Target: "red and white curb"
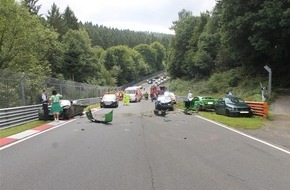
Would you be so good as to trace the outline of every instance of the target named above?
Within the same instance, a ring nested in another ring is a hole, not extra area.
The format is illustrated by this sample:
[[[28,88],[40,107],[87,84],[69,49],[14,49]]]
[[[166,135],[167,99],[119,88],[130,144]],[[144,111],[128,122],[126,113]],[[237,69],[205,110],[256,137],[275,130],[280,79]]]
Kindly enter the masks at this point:
[[[61,121],[57,122],[52,122],[36,127],[32,129],[27,130],[20,133],[16,134],[6,137],[0,139],[0,147],[2,147],[20,140],[34,135],[41,132],[57,126],[61,124],[67,123],[67,121]]]
[[[27,130],[7,137],[1,138],[0,139],[0,150],[4,148],[6,146],[10,144],[15,143],[18,141],[26,139],[29,137],[32,137],[45,131],[50,129],[62,126],[62,125],[73,121],[76,119],[72,119],[68,120],[61,120],[57,122],[53,121],[49,123],[36,127],[32,129]],[[93,113],[100,110],[101,109],[95,108],[91,110]],[[82,117],[86,117],[86,113],[84,111]]]

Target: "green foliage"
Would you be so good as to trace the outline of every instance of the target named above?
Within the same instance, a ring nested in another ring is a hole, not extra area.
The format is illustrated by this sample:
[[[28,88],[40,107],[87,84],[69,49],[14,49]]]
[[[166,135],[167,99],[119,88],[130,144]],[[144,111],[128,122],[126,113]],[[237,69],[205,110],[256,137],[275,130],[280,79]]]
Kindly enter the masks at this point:
[[[270,0],[262,1],[251,0],[246,2],[238,0],[225,0],[218,1],[214,9],[211,13],[201,13],[199,17],[194,17],[190,11],[182,10],[179,14],[179,20],[174,22],[172,28],[175,32],[168,54],[167,72],[174,78],[181,78],[186,80],[199,79],[206,79],[216,72],[218,73],[231,70],[237,68],[246,68],[250,77],[263,75],[267,75],[263,68],[266,64],[272,68],[273,74],[273,84],[276,86],[289,86],[289,77],[290,65],[289,48],[290,21],[289,1]],[[218,81],[220,76],[214,76]],[[230,88],[234,84],[228,84]],[[238,76],[244,73],[237,73]]]
[[[189,89],[193,95],[193,96],[204,95],[209,95],[206,89],[205,84],[206,86],[206,81],[197,80],[193,79],[189,81],[189,80],[176,79],[168,82],[167,82],[166,86],[168,86],[169,90],[174,92],[179,96],[187,96]]]
[[[66,24],[65,22],[62,18],[62,16],[59,10],[59,9],[55,3],[53,3],[52,7],[51,5],[51,10],[48,11],[48,15],[47,16],[46,21],[48,24],[48,26],[53,28],[59,35],[59,40],[65,34],[67,30],[65,24]]]
[[[119,30],[115,28],[111,28],[101,25],[94,25],[90,22],[85,22],[84,24],[80,24],[81,26],[82,27],[86,29],[92,41],[93,46],[97,45],[103,48],[103,49],[107,49],[111,47],[121,45],[125,45],[131,48],[132,48],[140,44],[150,44],[154,42],[158,42],[160,43],[167,49],[169,46],[172,35],[156,33],[138,32],[136,32],[128,30]]]
[[[159,71],[164,69],[164,64],[163,64],[165,60],[166,54],[166,50],[164,46],[160,43],[156,41],[152,43],[151,42],[150,47],[151,47],[156,50],[157,53],[156,58],[156,66],[158,71]]]
[[[210,88],[211,93],[220,93],[221,90],[223,90],[224,95],[226,91],[232,91],[232,89],[238,86],[240,79],[241,81],[240,74],[240,70],[238,69],[234,70],[234,69],[229,71],[221,73],[216,73],[212,75],[209,79],[208,85],[207,86],[209,90]]]
[[[190,41],[192,37],[194,34],[194,29],[195,27],[198,23],[198,18],[193,16],[191,12],[190,11],[182,10],[179,14],[179,20],[174,22],[172,27],[175,31],[175,35],[173,39],[171,44],[172,48],[172,59],[170,60],[169,61],[167,69],[169,74],[174,78],[182,78],[188,76],[190,72],[188,67],[191,63],[192,54],[189,52],[192,51],[190,45]]]
[[[26,7],[20,5],[12,0],[6,0],[1,2],[0,7],[0,37],[1,35],[0,44],[0,68],[3,69],[8,68],[15,71],[21,72],[25,71],[35,73],[44,74],[50,73],[50,69],[48,64],[48,60],[46,56],[52,45],[51,40],[52,42],[57,38],[56,34],[43,26],[37,16],[31,15]]]
[[[140,78],[141,74],[147,74],[148,72],[148,65],[144,62],[143,58],[138,52],[131,49],[127,46],[118,46],[107,49],[106,51],[102,56],[100,60],[100,61],[110,73],[111,77],[115,78],[116,80],[117,85],[127,84],[128,83],[132,81],[136,80]]]
[[[155,49],[149,45],[145,44],[141,44],[136,46],[132,49],[138,52],[142,55],[143,60],[150,66],[150,72],[156,72],[159,67],[160,69],[160,65],[158,68],[157,59],[157,49]],[[163,64],[161,63],[160,63],[158,64]]]
[[[79,25],[78,20],[74,14],[74,12],[68,7],[67,6],[62,16],[63,19],[65,23],[66,29],[67,32],[70,29],[74,30],[78,30],[79,29]]]
[[[190,90],[194,96],[200,96],[209,95],[217,98],[225,96],[227,91],[231,91],[235,96],[242,98],[249,101],[262,101],[261,94],[261,84],[266,87],[265,81],[267,81],[266,77],[260,76],[252,77],[248,75],[240,68],[236,69],[233,69],[229,71],[225,72],[216,73],[212,75],[209,79],[205,80],[200,80],[194,79],[185,81],[180,79],[171,80],[167,85],[169,86],[170,90],[174,91],[177,95],[182,96],[187,96],[188,90]]]

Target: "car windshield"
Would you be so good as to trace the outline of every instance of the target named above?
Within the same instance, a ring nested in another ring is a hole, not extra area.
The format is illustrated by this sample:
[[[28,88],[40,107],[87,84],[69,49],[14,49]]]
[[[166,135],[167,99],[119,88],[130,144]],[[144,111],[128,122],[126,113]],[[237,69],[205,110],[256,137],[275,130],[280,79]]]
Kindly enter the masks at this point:
[[[202,99],[214,99],[214,98],[206,96],[207,97],[202,97]]]
[[[60,105],[63,106],[68,106],[66,105],[70,106],[71,105],[71,101],[69,100],[60,100]]]
[[[125,93],[130,94],[135,94],[136,92],[136,90],[126,90]]]
[[[233,98],[225,98],[225,102],[228,103],[232,103],[232,104],[244,102],[245,101],[241,99],[236,97],[231,97]]]
[[[116,99],[116,95],[112,94],[107,94],[103,96],[103,101],[115,101]]]
[[[157,100],[158,101],[162,103],[164,103],[171,102],[171,98],[168,96],[159,96]]]

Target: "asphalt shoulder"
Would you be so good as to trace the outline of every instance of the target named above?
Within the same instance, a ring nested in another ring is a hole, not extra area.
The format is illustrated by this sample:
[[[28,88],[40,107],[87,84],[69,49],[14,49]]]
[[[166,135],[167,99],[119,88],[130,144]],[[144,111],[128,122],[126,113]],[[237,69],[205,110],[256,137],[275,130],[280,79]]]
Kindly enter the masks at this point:
[[[243,130],[243,132],[260,139],[285,149],[290,150],[290,95],[279,95],[274,102],[269,105],[269,114],[271,115],[271,119],[266,122],[264,126],[258,129],[252,130]]]

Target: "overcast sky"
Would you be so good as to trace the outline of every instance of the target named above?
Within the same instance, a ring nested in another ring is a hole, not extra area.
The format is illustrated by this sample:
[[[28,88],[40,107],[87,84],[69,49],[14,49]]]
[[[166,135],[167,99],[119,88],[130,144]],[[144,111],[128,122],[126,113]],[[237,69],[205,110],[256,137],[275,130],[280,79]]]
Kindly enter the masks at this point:
[[[60,10],[60,13],[63,13],[65,8],[69,6],[79,21],[86,22],[91,22],[94,24],[102,25],[113,28],[122,29],[127,29],[137,31],[142,31],[157,32],[171,34],[174,32],[169,29],[172,25],[172,22],[178,20],[178,13],[183,9],[190,11],[195,15],[199,16],[201,12],[211,11],[216,4],[215,0],[80,0],[39,0],[37,5],[41,5],[40,14],[47,15],[48,10],[50,10],[53,3],[55,3]]]

